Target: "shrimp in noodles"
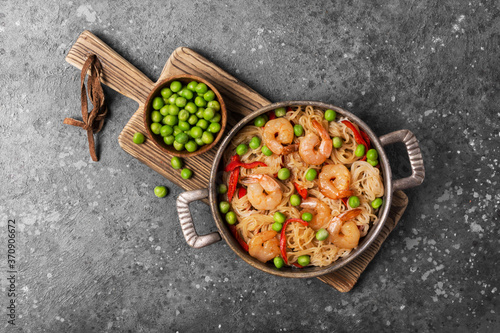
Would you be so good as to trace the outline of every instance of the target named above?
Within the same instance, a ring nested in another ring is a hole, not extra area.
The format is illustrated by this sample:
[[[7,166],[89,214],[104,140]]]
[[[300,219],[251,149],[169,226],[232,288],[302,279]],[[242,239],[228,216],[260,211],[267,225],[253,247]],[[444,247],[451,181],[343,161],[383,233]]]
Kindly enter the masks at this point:
[[[259,233],[250,240],[248,244],[249,246],[249,254],[253,257],[264,263],[272,259],[280,254],[279,242],[277,238],[276,239],[277,231],[269,230]]]
[[[254,208],[261,210],[271,210],[277,207],[277,205],[281,202],[282,196],[282,192],[279,184],[271,177],[267,175],[256,174],[254,175],[249,175],[241,181],[244,184],[248,185],[247,189],[247,193],[248,199]]]
[[[360,237],[360,232],[355,222],[353,221],[348,221],[353,219],[361,213],[361,209],[354,209],[345,212],[333,218],[332,219],[327,229],[329,233],[329,238],[330,242],[340,248],[349,249],[353,249],[358,245]]]
[[[339,164],[333,165],[327,165],[323,167],[318,177],[319,183],[319,188],[321,192],[326,196],[332,199],[339,199],[347,197],[352,195],[353,191],[349,190],[351,176],[349,171],[345,165]]]
[[[329,135],[327,130],[316,120],[312,120],[312,124],[319,134],[319,138],[315,133],[310,132],[303,138],[299,145],[299,153],[303,161],[306,163],[314,165],[319,165],[325,162],[330,155],[333,147],[332,140]]]
[[[312,219],[308,225],[316,231],[324,227],[331,217],[331,210],[327,204],[320,200],[312,197],[308,197],[302,201],[300,207],[305,208],[301,213],[309,212],[314,213]]]
[[[372,201],[384,197],[383,169],[378,169],[354,154],[358,145],[351,129],[342,121],[346,118],[341,117],[336,121],[325,121],[325,109],[311,105],[291,105],[283,116],[268,121],[263,128],[250,124],[241,129],[233,138],[224,153],[224,165],[229,164],[235,156],[238,145],[251,145],[252,149],[239,156],[240,162],[247,165],[241,167],[237,181],[230,177],[232,172],[224,172],[221,181],[237,193],[230,202],[230,211],[236,214],[235,230],[242,246],[257,261],[265,263],[279,256],[286,260],[290,266],[310,258],[309,265],[320,267],[328,266],[337,260],[348,257],[354,248],[358,247],[361,237],[365,237],[379,220],[380,211],[372,207]],[[288,223],[286,229],[276,233],[276,225],[280,220],[300,219],[305,212],[313,215],[309,223]],[[355,195],[361,203],[353,209],[342,199]],[[335,136],[342,139],[341,147],[333,148],[332,140]],[[293,125],[301,125],[305,135],[295,135]],[[291,204],[297,200],[289,200],[298,193],[302,198],[299,207]],[[317,232],[321,229],[328,229],[328,236],[317,239]],[[266,145],[272,152],[262,151],[262,145]],[[220,200],[228,200],[225,194],[219,194]],[[248,188],[245,196],[241,190],[241,186]],[[263,162],[256,167],[251,166],[253,162]],[[279,172],[286,167],[286,172]]]
[[[278,155],[286,154],[290,151],[284,147],[283,144],[292,144],[294,137],[294,132],[293,127],[288,119],[282,118],[276,118],[278,119],[271,120],[267,122],[264,128],[263,137],[264,144],[274,153]]]

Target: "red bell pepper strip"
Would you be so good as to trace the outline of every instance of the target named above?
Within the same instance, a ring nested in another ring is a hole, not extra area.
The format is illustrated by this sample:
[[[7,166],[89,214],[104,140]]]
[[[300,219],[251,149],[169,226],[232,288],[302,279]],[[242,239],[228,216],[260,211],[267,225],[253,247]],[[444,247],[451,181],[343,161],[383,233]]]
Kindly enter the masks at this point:
[[[248,245],[242,238],[238,232],[235,225],[229,225],[229,227],[233,235],[244,250],[248,252],[249,251],[249,247]]]
[[[342,123],[343,123],[349,128],[353,131],[355,140],[358,144],[363,144],[365,147],[365,153],[368,149],[368,146],[365,140],[358,130],[356,129],[352,123],[347,120],[343,120]],[[361,161],[365,161],[366,159],[366,152],[365,155],[361,160]]]
[[[267,113],[269,120],[272,120],[277,118],[274,111],[270,111]]]
[[[360,130],[360,133],[361,135],[365,141],[367,145],[366,147],[366,151],[368,151],[371,147],[371,142],[369,137],[364,131]]]
[[[243,163],[238,160],[236,161],[232,161],[225,167],[224,171],[228,172],[232,171],[238,167],[242,167],[246,169],[252,169],[257,167],[260,166],[266,167],[268,165],[264,163],[259,161],[248,163]]]
[[[292,109],[289,105],[286,109],[287,112],[292,111]]]
[[[237,185],[240,171],[240,168],[237,168],[232,171],[229,177],[228,184],[228,190],[227,194],[228,198],[228,201],[231,202],[233,196],[236,190]]]
[[[341,198],[342,201],[346,207],[348,206],[348,202],[347,198]]]
[[[306,199],[308,195],[307,189],[304,189],[300,188],[298,184],[294,182],[294,184],[293,182],[295,188],[299,194],[302,198],[302,199]]]
[[[246,195],[247,191],[245,188],[241,187],[240,187],[238,191],[238,198],[241,198]]]
[[[302,219],[295,218],[293,219],[289,219],[284,223],[281,231],[280,244],[280,248],[283,259],[285,262],[285,264],[289,264],[288,263],[286,252],[286,243],[287,245],[286,238],[286,229],[289,224],[293,222],[298,222],[304,225],[304,226],[308,226],[308,222],[302,220]]]
[[[303,268],[304,266],[301,265],[297,263],[295,263],[291,264],[299,268]]]

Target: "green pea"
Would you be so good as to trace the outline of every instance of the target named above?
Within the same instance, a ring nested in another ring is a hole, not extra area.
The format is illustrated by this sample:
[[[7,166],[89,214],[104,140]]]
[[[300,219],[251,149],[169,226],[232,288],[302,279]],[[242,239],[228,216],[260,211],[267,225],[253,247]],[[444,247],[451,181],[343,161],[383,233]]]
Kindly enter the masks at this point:
[[[169,110],[170,105],[165,105],[159,110],[161,111],[159,111],[162,116],[165,116],[169,114],[168,110]]]
[[[334,121],[336,117],[336,112],[334,110],[330,109],[328,109],[327,111],[326,109],[324,116],[327,121]]]
[[[278,117],[282,117],[286,115],[286,109],[283,107],[275,109],[275,116]]]
[[[228,212],[225,217],[227,223],[231,225],[233,225],[237,222],[237,218],[235,213],[231,211],[232,212]]]
[[[332,141],[333,141],[333,146],[334,148],[338,148],[342,147],[343,143],[343,140],[339,137],[334,137]]]
[[[219,204],[219,209],[222,214],[226,214],[229,211],[230,207],[231,207],[229,202],[225,201],[221,201]]]
[[[179,107],[174,104],[168,106],[168,114],[175,116],[177,116],[178,115],[180,110]]]
[[[283,213],[279,212],[275,212],[273,216],[274,221],[278,223],[284,223],[286,219],[286,217]]]
[[[200,107],[204,107],[208,104],[207,103],[204,99],[203,97],[199,96],[196,97],[194,102],[196,106]]]
[[[176,104],[179,108],[183,108],[185,107],[187,103],[187,99],[183,97],[177,97],[175,101],[175,106]]]
[[[160,109],[164,106],[164,102],[162,98],[160,97],[156,97],[153,99],[152,106],[155,110],[159,110]]]
[[[220,124],[216,122],[213,122],[209,125],[208,130],[209,132],[214,133],[214,134],[219,132],[221,130],[221,126]]]
[[[281,223],[276,222],[272,224],[272,229],[277,232],[280,232],[283,226]]]
[[[222,117],[220,113],[215,113],[214,117],[209,121],[213,122],[218,123],[220,122]]]
[[[182,144],[176,141],[173,142],[173,147],[178,151],[182,151],[184,148],[184,144]]]
[[[189,152],[193,152],[197,150],[198,148],[198,146],[194,140],[189,140],[185,145],[185,149]]]
[[[308,255],[302,255],[297,258],[297,263],[302,266],[306,266],[309,265],[310,261],[310,256]]]
[[[195,138],[195,142],[199,145],[197,146],[201,146],[205,145],[205,144],[201,138],[201,137],[199,138]]]
[[[179,127],[182,131],[186,131],[190,130],[191,127],[187,121],[180,121],[178,125]]]
[[[191,137],[195,138],[201,138],[203,133],[203,130],[199,127],[197,126],[195,126],[191,128],[190,133]]]
[[[181,90],[182,88],[182,83],[178,81],[172,81],[170,85],[170,87],[171,91],[175,93]]]
[[[182,96],[188,100],[191,100],[193,97],[193,93],[192,91],[188,89],[184,89],[182,95]]]
[[[289,178],[291,174],[289,169],[287,168],[281,168],[278,172],[278,178],[281,180],[285,180]]]
[[[159,111],[153,111],[151,114],[151,119],[153,122],[160,123],[162,121],[163,117]]]
[[[214,137],[213,134],[207,131],[205,131],[205,133],[204,131],[201,138],[202,140],[205,144],[210,144],[214,141]]]
[[[300,136],[302,135],[304,131],[303,127],[299,124],[297,124],[293,127],[295,136]]]
[[[178,94],[173,94],[168,98],[168,101],[171,105],[175,105],[175,102],[177,98],[178,96],[179,98]]]
[[[270,156],[274,153],[265,145],[263,145],[261,149],[262,153],[266,156]]]
[[[241,156],[242,155],[244,155],[248,150],[248,146],[244,144],[241,144],[236,147],[236,153]]]
[[[206,119],[201,119],[197,122],[196,126],[197,126],[203,129],[204,130],[206,130],[207,129],[209,125],[208,121],[204,120]]]
[[[156,186],[154,189],[154,193],[157,197],[161,198],[165,197],[168,193],[168,191],[166,187],[164,186]]]
[[[366,161],[374,167],[378,165],[379,161],[377,160],[366,159],[368,160]]]
[[[266,123],[267,122],[265,117],[261,115],[261,116],[256,117],[254,121],[254,125],[258,127],[263,127]]]
[[[179,113],[178,117],[180,121],[186,121],[188,120],[190,116],[189,112],[184,109],[183,109],[179,111]]]
[[[136,132],[133,137],[133,142],[136,144],[142,144],[144,142],[145,138],[143,134],[139,132]]]
[[[207,107],[214,109],[216,112],[220,111],[221,107],[219,102],[215,100],[214,100],[207,102]]]
[[[358,197],[356,196],[352,196],[348,198],[348,203],[351,208],[356,208],[360,205],[360,201]]]
[[[327,239],[329,235],[328,231],[326,229],[322,228],[318,230],[315,237],[316,237],[317,240],[322,241]]]
[[[164,99],[168,99],[173,93],[171,89],[167,87],[166,87],[161,90],[161,94]]]
[[[173,135],[175,136],[180,133],[183,132],[179,127],[179,125],[178,127],[177,125],[173,127],[174,130]]]
[[[373,149],[369,149],[366,154],[367,159],[372,160],[377,160],[378,158],[378,154],[377,150],[372,148]]]
[[[188,89],[191,91],[195,91],[198,84],[198,82],[194,81],[192,81],[188,83],[187,88]]]
[[[182,160],[178,157],[175,156],[171,158],[171,166],[175,169],[179,169],[181,168],[183,164]]]
[[[164,139],[165,144],[170,145],[172,145],[174,143],[175,139],[174,135],[168,135],[170,136],[166,136],[162,139]]]
[[[165,126],[162,126],[160,131],[160,135],[164,137],[167,136],[171,135],[173,133],[173,129],[172,127],[168,125],[163,125]]]
[[[301,199],[299,195],[295,194],[291,195],[291,196],[289,200],[290,200],[290,204],[293,206],[299,206],[301,203]]]
[[[377,198],[371,202],[371,204],[372,208],[377,209],[383,204],[383,199],[381,198]]]
[[[152,132],[157,135],[160,134],[161,129],[162,125],[158,123],[154,123],[156,122],[152,123],[150,127]]]
[[[273,259],[273,262],[276,268],[279,269],[283,267],[284,265],[284,260],[280,257],[278,256]]]
[[[312,168],[310,169],[308,169],[305,175],[306,180],[309,181],[314,181],[316,179],[317,175],[317,170]]]
[[[189,139],[189,137],[186,133],[182,132],[175,136],[175,141],[181,144],[185,144]]]
[[[197,116],[196,115],[192,115],[188,118],[188,122],[189,124],[194,126],[198,121],[199,120]]]
[[[212,90],[208,90],[205,94],[204,92],[203,99],[204,97],[205,101],[209,102],[215,99],[215,94]]]
[[[203,116],[204,119],[208,121],[210,120],[214,117],[215,113],[214,109],[210,108],[206,108],[204,111]]]
[[[178,117],[173,115],[167,115],[165,118],[163,123],[167,125],[174,126],[178,123]]]
[[[252,138],[249,143],[250,148],[255,149],[259,148],[261,143],[261,139],[258,137],[256,136]]]
[[[195,89],[196,92],[200,94],[205,94],[208,90],[208,88],[206,84],[204,83],[198,83]]]
[[[199,118],[197,119],[201,119],[203,118],[203,114],[205,109],[200,107],[199,109],[198,107],[198,110],[195,115]]]
[[[196,103],[190,102],[188,102],[185,107],[185,111],[186,109],[189,113],[194,114],[197,112],[198,108],[195,104]]]
[[[355,150],[355,155],[358,157],[363,157],[365,153],[365,149],[366,149],[364,145],[363,144],[359,144],[359,146],[358,144]]]
[[[219,184],[217,190],[219,194],[223,194],[227,193],[228,188],[227,187],[225,184]]]
[[[185,168],[181,170],[181,177],[184,179],[189,179],[191,178],[193,173],[190,169]]]
[[[313,216],[311,213],[307,212],[306,212],[304,213],[303,213],[301,217],[303,221],[310,222],[312,220]]]

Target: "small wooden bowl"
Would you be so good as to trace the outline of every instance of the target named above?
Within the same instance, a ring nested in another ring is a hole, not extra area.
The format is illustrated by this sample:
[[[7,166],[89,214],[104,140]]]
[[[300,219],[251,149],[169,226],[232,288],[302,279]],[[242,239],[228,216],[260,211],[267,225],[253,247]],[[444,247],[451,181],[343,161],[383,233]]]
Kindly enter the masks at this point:
[[[178,76],[173,76],[159,83],[152,91],[149,95],[146,101],[143,118],[146,130],[150,140],[162,151],[171,155],[179,157],[190,157],[200,155],[214,147],[222,137],[225,130],[227,119],[227,113],[225,104],[219,91],[209,82],[203,78],[192,75],[176,75]],[[189,152],[185,150],[181,151],[177,151],[173,146],[165,144],[162,137],[153,133],[152,132],[150,127],[152,122],[151,119],[151,112],[153,111],[152,102],[155,97],[159,96],[161,97],[160,91],[166,87],[170,87],[171,81],[178,81],[185,85],[192,81],[196,81],[200,83],[204,83],[216,94],[216,100],[220,103],[221,123],[221,129],[217,134],[212,143],[208,145],[204,145],[194,152]]]

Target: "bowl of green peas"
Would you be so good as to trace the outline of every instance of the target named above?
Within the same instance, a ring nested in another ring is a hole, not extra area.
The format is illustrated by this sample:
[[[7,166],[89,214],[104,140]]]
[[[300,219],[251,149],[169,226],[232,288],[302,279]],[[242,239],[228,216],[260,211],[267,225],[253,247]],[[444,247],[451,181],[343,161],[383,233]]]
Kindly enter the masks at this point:
[[[203,78],[191,75],[181,75],[171,77],[158,85],[150,94],[145,104],[144,123],[149,137],[159,149],[169,154],[180,157],[189,157],[199,155],[211,149],[221,139],[226,126],[227,116],[226,107],[221,95],[211,83]]]

